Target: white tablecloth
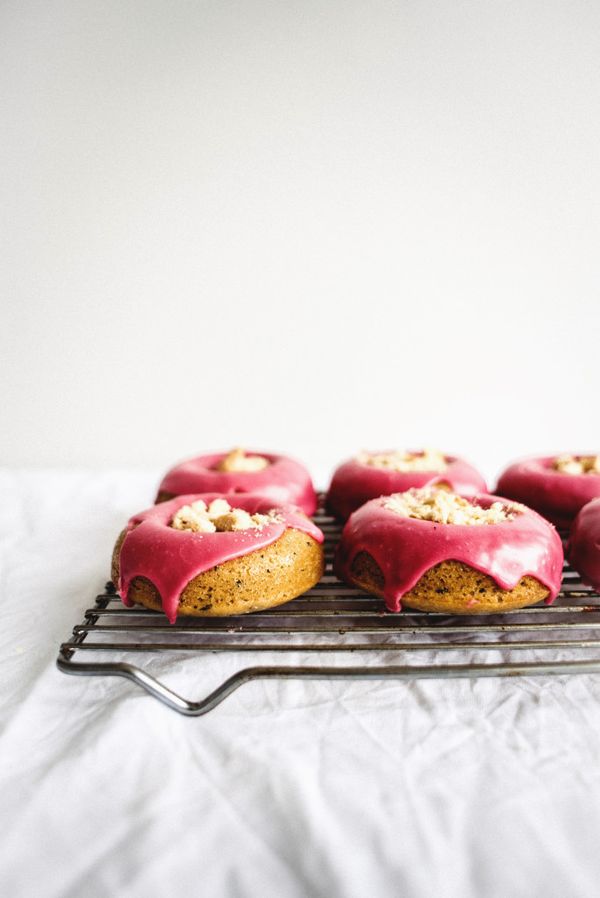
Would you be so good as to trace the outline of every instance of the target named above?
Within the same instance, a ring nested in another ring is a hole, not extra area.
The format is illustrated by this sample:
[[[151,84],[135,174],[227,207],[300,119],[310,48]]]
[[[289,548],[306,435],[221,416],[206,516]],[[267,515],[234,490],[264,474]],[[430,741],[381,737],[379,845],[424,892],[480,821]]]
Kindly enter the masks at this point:
[[[0,885],[2,895],[19,896],[141,896],[353,896],[512,896],[598,896],[600,885],[600,676],[413,682],[256,682],[242,687],[204,718],[183,718],[124,680],[67,677],[55,668],[56,649],[106,580],[112,543],[128,514],[151,503],[157,472],[2,472],[0,484],[2,621],[0,775],[1,792]],[[198,698],[233,669],[227,657],[158,660],[156,669],[183,694]]]

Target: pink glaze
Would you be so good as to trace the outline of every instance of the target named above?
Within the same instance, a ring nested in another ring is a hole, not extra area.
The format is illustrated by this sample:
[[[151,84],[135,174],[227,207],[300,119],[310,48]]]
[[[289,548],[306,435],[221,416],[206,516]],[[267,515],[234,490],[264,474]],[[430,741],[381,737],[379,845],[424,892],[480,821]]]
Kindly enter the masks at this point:
[[[296,505],[309,515],[314,515],[317,505],[317,496],[308,471],[302,464],[288,457],[261,452],[247,451],[247,455],[258,455],[267,459],[270,463],[265,469],[253,472],[226,472],[215,470],[217,464],[226,457],[227,453],[210,454],[189,459],[176,466],[167,473],[160,484],[159,491],[176,495],[206,492],[218,492],[222,494],[241,493],[250,493],[261,494],[275,504],[288,503]]]
[[[197,575],[229,560],[243,556],[272,544],[289,528],[304,532],[320,543],[324,542],[322,532],[294,506],[281,504],[274,509],[273,502],[261,495],[247,494],[236,496],[234,505],[251,513],[267,513],[273,509],[282,517],[282,521],[247,530],[211,533],[199,533],[174,529],[168,525],[180,507],[202,498],[207,504],[217,498],[232,498],[221,493],[204,493],[181,496],[159,504],[132,517],[128,523],[127,533],[120,550],[118,591],[124,603],[129,606],[133,604],[128,598],[129,586],[135,577],[144,577],[153,583],[161,597],[163,609],[171,624],[176,620],[180,595],[190,581]]]
[[[523,503],[533,508],[558,527],[569,527],[580,508],[594,498],[600,496],[600,475],[592,474],[568,474],[554,470],[551,466],[557,456],[526,459],[511,465],[501,474],[496,487],[497,494]]]
[[[581,508],[574,521],[567,545],[567,555],[572,565],[586,583],[592,586],[595,590],[600,591],[600,498],[596,498]]]
[[[486,492],[487,487],[482,477],[476,469],[462,459],[446,455],[447,469],[443,472],[416,471],[412,472],[398,472],[376,468],[362,463],[356,459],[348,460],[336,469],[327,495],[327,508],[339,518],[344,520],[356,509],[369,500],[377,497],[405,491],[410,488],[443,483],[448,484],[453,491],[465,495]]]
[[[384,497],[369,502],[353,513],[344,528],[335,563],[336,573],[346,580],[350,580],[351,565],[357,552],[366,551],[374,558],[384,574],[384,600],[389,611],[401,611],[401,598],[412,589],[425,572],[443,561],[456,560],[490,576],[501,589],[512,590],[524,576],[529,575],[539,580],[549,591],[548,603],[552,602],[560,589],[563,563],[562,543],[554,527],[532,510],[526,509],[511,519],[497,524],[467,525],[444,524],[404,517],[384,507]],[[469,498],[484,508],[499,500],[495,496],[479,495]]]

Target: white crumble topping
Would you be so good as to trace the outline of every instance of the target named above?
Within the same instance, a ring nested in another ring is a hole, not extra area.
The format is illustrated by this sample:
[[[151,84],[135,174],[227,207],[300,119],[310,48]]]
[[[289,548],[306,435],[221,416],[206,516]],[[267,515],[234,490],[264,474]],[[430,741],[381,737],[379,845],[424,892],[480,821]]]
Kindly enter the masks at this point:
[[[231,511],[231,507],[228,501],[222,498],[212,500],[212,501],[208,507],[208,516],[210,519],[214,519],[226,514]],[[203,504],[202,500],[198,500]]]
[[[475,525],[494,524],[513,519],[521,510],[521,506],[517,503],[494,502],[490,507],[484,508],[454,493],[432,487],[414,488],[402,493],[393,494],[385,499],[383,503],[384,507],[402,516],[444,524]]]
[[[588,474],[600,474],[600,455],[582,456],[577,456],[566,454],[556,457],[552,464],[552,468],[558,472],[575,475]]]
[[[269,462],[266,458],[256,455],[246,455],[244,450],[240,448],[235,448],[216,465],[216,470],[223,472],[257,472],[264,469],[269,466]]]
[[[368,466],[398,472],[410,472],[421,471],[442,472],[446,470],[448,466],[444,454],[434,449],[426,449],[420,452],[393,451],[385,453],[374,453],[362,452],[357,457],[358,461]]]
[[[212,501],[208,507],[203,500],[198,500],[188,505],[181,506],[173,518],[170,525],[173,529],[204,533],[209,533],[255,529],[259,529],[268,524],[282,521],[282,517],[273,511],[263,514],[258,513],[250,514],[243,509],[231,507],[227,500],[220,498]]]

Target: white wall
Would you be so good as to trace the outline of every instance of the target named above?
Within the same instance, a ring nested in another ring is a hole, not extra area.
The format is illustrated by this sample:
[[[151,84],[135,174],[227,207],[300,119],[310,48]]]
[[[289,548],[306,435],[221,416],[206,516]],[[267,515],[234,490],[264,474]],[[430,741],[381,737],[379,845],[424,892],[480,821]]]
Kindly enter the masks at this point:
[[[9,318],[0,330],[2,433],[0,461],[11,464],[166,464],[191,452],[236,444],[290,450],[310,461],[321,474],[356,448],[429,444],[465,453],[492,474],[508,457],[541,449],[598,448],[600,180],[600,4],[573,0],[440,2],[230,0],[125,2],[5,0],[0,9],[2,134],[0,141],[3,306]]]

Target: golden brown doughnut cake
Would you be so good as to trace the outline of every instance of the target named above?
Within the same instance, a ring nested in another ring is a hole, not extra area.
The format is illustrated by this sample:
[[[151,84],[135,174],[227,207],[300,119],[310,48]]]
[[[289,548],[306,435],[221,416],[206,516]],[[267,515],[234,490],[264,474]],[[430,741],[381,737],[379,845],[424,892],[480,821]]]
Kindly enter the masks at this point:
[[[212,493],[175,498],[133,517],[118,539],[113,553],[112,566],[113,579],[125,604],[140,604],[155,610],[163,610],[172,623],[179,614],[198,616],[226,616],[262,610],[291,600],[316,584],[322,575],[324,567],[323,534],[300,510],[290,506],[273,507],[264,497],[247,494],[235,497],[235,508],[230,507],[227,497]]]
[[[314,515],[317,505],[317,496],[309,472],[301,463],[286,456],[262,452],[247,452],[241,448],[236,448],[227,453],[213,453],[192,458],[177,465],[166,474],[160,484],[156,501],[162,502],[179,495],[209,493],[222,494],[261,494],[270,500],[273,505],[289,504],[297,506],[306,514]]]
[[[343,531],[335,562],[336,572],[345,580],[383,598],[389,611],[399,611],[403,605],[417,610],[461,614],[500,612],[554,599],[560,589],[563,560],[562,543],[555,528],[539,515],[522,505],[486,495],[465,498],[436,487],[424,487],[370,501],[352,514]]]
[[[582,507],[595,498],[600,496],[600,454],[580,455],[565,453],[560,455],[526,459],[510,465],[500,476],[496,489],[496,494],[521,502],[534,509],[560,528],[569,528]]]
[[[334,473],[327,495],[326,504],[329,511],[341,520],[346,520],[352,512],[368,501],[380,496],[403,492],[411,488],[419,488],[427,486],[443,486],[462,495],[470,495],[486,492],[486,484],[479,472],[463,459],[445,454],[438,450],[427,449],[416,451],[389,450],[381,452],[362,452],[339,466]]]
[[[514,589],[506,590],[499,587],[491,577],[476,570],[461,562],[450,560],[439,563],[424,573],[413,588],[403,595],[401,604],[416,610],[460,614],[502,612],[534,604],[547,598],[549,590],[535,578],[530,576],[523,577]],[[361,552],[354,558],[351,568],[351,578],[353,584],[384,599],[384,574],[374,558],[366,552]]]

